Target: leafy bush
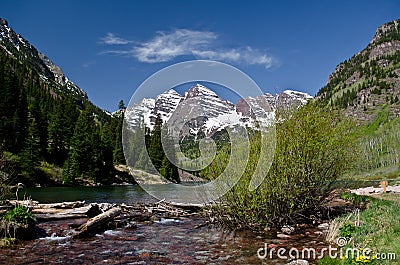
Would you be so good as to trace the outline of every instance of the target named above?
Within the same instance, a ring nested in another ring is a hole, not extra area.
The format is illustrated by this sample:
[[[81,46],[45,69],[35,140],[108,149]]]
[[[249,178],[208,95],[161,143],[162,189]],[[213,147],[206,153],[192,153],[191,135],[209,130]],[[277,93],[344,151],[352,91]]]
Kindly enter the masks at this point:
[[[18,206],[13,209],[8,211],[3,218],[8,221],[22,224],[27,225],[35,221],[34,215],[26,208],[22,206]]]
[[[284,120],[276,125],[277,142],[273,163],[262,184],[255,191],[249,191],[248,186],[258,160],[260,141],[257,141],[257,134],[251,142],[250,156],[247,165],[246,171],[237,185],[224,196],[222,203],[213,208],[217,217],[222,224],[234,229],[242,228],[263,229],[267,226],[276,227],[291,223],[310,221],[317,215],[330,191],[332,183],[347,170],[351,167],[355,154],[353,147],[355,135],[352,130],[354,124],[336,112],[320,108],[315,103],[310,103],[293,113],[285,111],[278,114],[277,120]]]
[[[22,206],[18,206],[13,209],[6,212],[0,221],[0,231],[4,239],[9,237],[14,238],[26,238],[26,239],[34,237],[33,228],[36,221],[33,214],[26,208]]]

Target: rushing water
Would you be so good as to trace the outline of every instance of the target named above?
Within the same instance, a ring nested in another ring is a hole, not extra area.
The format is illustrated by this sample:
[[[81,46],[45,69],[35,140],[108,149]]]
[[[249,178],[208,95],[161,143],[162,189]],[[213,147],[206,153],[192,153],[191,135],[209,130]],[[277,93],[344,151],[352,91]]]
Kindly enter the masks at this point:
[[[74,264],[286,264],[288,260],[279,260],[275,254],[273,259],[260,260],[257,256],[257,250],[267,243],[276,248],[283,247],[288,251],[292,247],[300,249],[304,247],[313,247],[320,251],[323,246],[322,238],[311,231],[309,236],[298,236],[287,239],[278,239],[272,234],[265,233],[262,237],[247,232],[235,233],[224,233],[214,228],[203,227],[199,228],[194,228],[204,221],[199,218],[180,218],[180,220],[164,219],[151,225],[141,225],[134,229],[122,229],[110,230],[88,239],[72,239],[67,235],[71,229],[65,222],[42,223],[38,226],[47,232],[49,236],[22,244],[13,249],[0,249],[0,264],[59,264],[63,263]]]
[[[247,232],[225,233],[213,227],[203,226],[196,228],[206,220],[199,217],[168,219],[162,219],[150,225],[141,224],[135,229],[122,228],[110,230],[88,239],[73,239],[69,236],[73,231],[72,225],[86,220],[53,221],[37,224],[37,226],[42,238],[21,243],[14,249],[0,249],[0,264],[46,264],[50,263],[57,264],[63,263],[78,264],[287,264],[287,260],[277,259],[276,255],[271,259],[260,260],[257,256],[257,250],[264,247],[266,243],[275,248],[283,247],[288,250],[292,247],[298,248],[301,252],[302,247],[313,247],[318,251],[325,246],[321,232],[314,228],[305,228],[301,235],[292,236],[288,238],[277,238],[276,233],[266,232],[261,235],[257,235]],[[88,202],[135,203],[147,203],[157,201],[138,186],[103,186],[99,187],[69,187],[31,188],[21,191],[20,196],[26,195],[41,202],[54,202],[84,200]],[[173,186],[160,185],[160,189],[172,189]]]

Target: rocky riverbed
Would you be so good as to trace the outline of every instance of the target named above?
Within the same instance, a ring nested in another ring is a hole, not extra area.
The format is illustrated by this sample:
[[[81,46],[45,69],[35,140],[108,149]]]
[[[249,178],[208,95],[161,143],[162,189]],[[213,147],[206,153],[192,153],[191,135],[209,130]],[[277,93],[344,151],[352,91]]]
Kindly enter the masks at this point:
[[[36,228],[37,238],[29,241],[22,241],[12,248],[0,249],[0,264],[20,264],[33,263],[37,264],[58,263],[89,264],[229,264],[288,264],[290,259],[279,259],[274,254],[272,258],[262,259],[257,256],[257,251],[267,246],[268,250],[280,248],[297,248],[301,251],[305,247],[315,248],[317,252],[327,246],[324,235],[328,228],[328,224],[316,226],[300,225],[293,227],[285,227],[276,231],[266,231],[261,234],[255,234],[247,231],[227,232],[209,224],[199,213],[199,208],[190,206],[172,206],[161,202],[147,205],[142,204],[132,205],[103,203],[99,204],[94,203],[88,204],[79,201],[66,203],[48,204],[41,204],[33,202],[18,202],[22,204],[29,204],[38,221]],[[80,234],[84,226],[105,213],[106,218],[87,233]],[[109,215],[110,211],[114,213]]]

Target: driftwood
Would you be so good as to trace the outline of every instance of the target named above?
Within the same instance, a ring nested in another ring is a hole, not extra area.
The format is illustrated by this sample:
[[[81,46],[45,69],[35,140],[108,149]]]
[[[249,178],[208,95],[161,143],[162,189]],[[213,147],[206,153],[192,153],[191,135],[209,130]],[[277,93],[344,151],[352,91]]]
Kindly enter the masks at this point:
[[[9,202],[7,203],[15,207],[18,206],[22,206],[30,208],[33,207],[37,206],[39,203],[37,201],[29,200],[11,200],[6,202]]]
[[[77,233],[72,237],[76,238],[80,238],[87,237],[93,235],[97,232],[107,229],[108,223],[113,220],[116,216],[120,215],[121,211],[121,207],[115,207],[111,209],[94,217],[90,219],[84,224],[80,226],[77,230]]]
[[[179,204],[180,205],[163,203],[161,201],[152,206],[145,206],[145,209],[150,213],[159,213],[164,214],[168,217],[182,217],[194,215],[200,210],[200,206],[199,205],[195,205]]]
[[[12,200],[8,201],[9,205],[14,206],[15,206],[19,205],[35,209],[47,209],[51,208],[60,209],[71,209],[85,206],[85,201],[62,202],[60,203],[40,203],[36,201],[30,200]]]
[[[85,205],[85,201],[75,201],[73,202],[66,202],[56,203],[42,204],[38,204],[34,206],[34,208],[45,209],[53,208],[58,209],[72,209],[80,207],[82,207]]]
[[[92,236],[107,229],[113,229],[121,227],[133,229],[137,223],[141,223],[150,224],[163,218],[172,218],[176,219],[182,217],[186,217],[198,214],[201,205],[185,204],[181,204],[173,205],[162,200],[154,204],[149,205],[139,204],[127,205],[123,203],[119,205],[107,203],[98,203],[86,204],[82,201],[42,204],[29,200],[23,201],[12,201],[6,206],[0,209],[0,213],[11,207],[18,205],[23,205],[29,208],[39,222],[44,222],[56,220],[82,219],[74,222],[76,231],[72,238],[82,238]]]
[[[37,220],[44,221],[56,220],[69,219],[84,218],[91,217],[95,216],[101,212],[97,204],[92,204],[86,206],[75,208],[70,209],[54,208],[36,208],[32,209],[32,213],[34,213]]]

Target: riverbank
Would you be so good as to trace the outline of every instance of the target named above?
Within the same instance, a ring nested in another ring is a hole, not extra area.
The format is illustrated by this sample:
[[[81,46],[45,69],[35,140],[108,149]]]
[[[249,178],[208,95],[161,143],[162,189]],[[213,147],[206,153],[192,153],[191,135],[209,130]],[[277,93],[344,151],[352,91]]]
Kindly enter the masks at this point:
[[[339,238],[341,241],[341,249],[344,249],[341,259],[334,259],[327,257],[320,261],[319,264],[341,264],[345,265],[350,264],[397,264],[400,257],[400,238],[399,234],[400,228],[400,194],[391,189],[390,193],[379,193],[379,188],[373,192],[371,188],[364,189],[357,192],[366,191],[368,195],[357,195],[354,190],[353,193],[343,193],[342,197],[348,201],[357,204],[360,211],[354,211],[339,217],[334,220],[331,224],[327,239],[332,243],[337,243]],[[349,249],[354,250],[354,254],[344,252]]]

